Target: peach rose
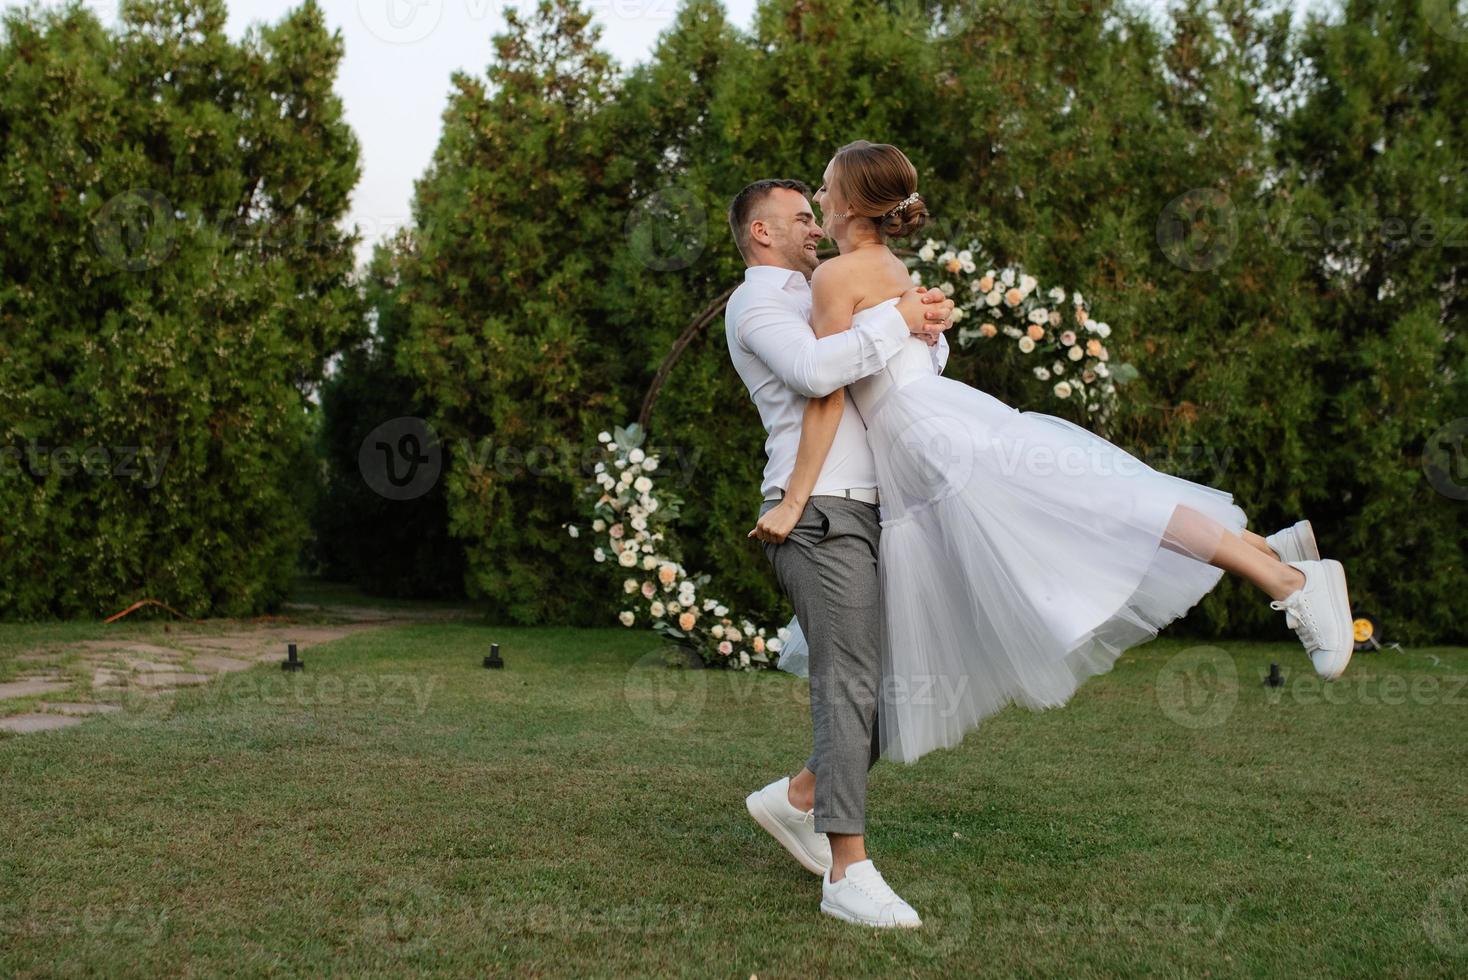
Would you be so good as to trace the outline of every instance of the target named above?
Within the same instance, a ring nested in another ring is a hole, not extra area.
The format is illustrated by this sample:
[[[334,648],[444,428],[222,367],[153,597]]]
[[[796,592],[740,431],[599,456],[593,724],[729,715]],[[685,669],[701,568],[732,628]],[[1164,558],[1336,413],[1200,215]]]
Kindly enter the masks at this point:
[[[765,650],[765,640],[761,637],[756,636],[752,642],[752,647],[756,653],[763,653]]]
[[[992,323],[986,322],[979,327],[980,334],[985,337],[994,337],[997,333],[997,327]]]
[[[1094,338],[1087,341],[1086,350],[1088,354],[1094,357],[1099,357],[1102,350],[1102,346],[1100,341]]]
[[[1017,288],[1009,288],[1004,295],[1004,301],[1011,307],[1016,307],[1021,303],[1024,297],[1023,293]]]
[[[695,621],[695,614],[692,612],[684,612],[679,617],[678,622],[680,629],[686,632],[693,628]]]
[[[658,571],[658,577],[661,583],[666,586],[671,584],[675,581],[677,573],[677,568],[670,563],[661,565]]]
[[[986,275],[978,281],[978,291],[982,293],[988,293],[994,288],[994,277]]]
[[[1031,324],[1027,329],[1027,335],[1033,340],[1038,342],[1044,338],[1045,331],[1042,326],[1035,324]]]

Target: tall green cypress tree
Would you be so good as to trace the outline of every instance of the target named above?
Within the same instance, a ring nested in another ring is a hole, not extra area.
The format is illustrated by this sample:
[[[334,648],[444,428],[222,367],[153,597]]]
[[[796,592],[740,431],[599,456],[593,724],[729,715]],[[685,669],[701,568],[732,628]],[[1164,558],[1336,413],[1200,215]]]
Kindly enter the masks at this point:
[[[0,192],[0,318],[5,354],[0,370],[0,445],[15,450],[0,477],[0,613],[11,616],[96,615],[144,597],[158,598],[192,614],[258,612],[281,600],[289,583],[305,531],[301,485],[310,481],[305,402],[328,354],[362,327],[357,291],[350,281],[353,237],[336,229],[358,175],[357,146],[331,88],[342,50],[313,1],[237,45],[227,40],[222,0],[128,0],[117,33],[109,33],[83,8],[7,11],[0,55],[0,131],[6,132]]]

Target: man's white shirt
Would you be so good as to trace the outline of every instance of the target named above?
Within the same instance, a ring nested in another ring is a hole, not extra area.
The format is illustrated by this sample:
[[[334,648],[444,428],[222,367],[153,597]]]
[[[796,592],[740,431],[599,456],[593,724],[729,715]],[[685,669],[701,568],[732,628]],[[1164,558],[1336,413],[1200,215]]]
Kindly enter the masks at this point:
[[[881,369],[912,335],[892,300],[845,331],[817,340],[810,324],[812,294],[805,276],[793,270],[764,265],[748,267],[744,282],[735,290],[726,307],[726,338],[733,364],[748,389],[768,433],[762,494],[766,499],[786,488],[795,464],[806,400],[823,396]],[[852,398],[848,395],[833,443],[812,494],[877,486],[875,463],[866,438],[865,427]],[[942,373],[950,350],[943,336],[932,350],[935,373]]]

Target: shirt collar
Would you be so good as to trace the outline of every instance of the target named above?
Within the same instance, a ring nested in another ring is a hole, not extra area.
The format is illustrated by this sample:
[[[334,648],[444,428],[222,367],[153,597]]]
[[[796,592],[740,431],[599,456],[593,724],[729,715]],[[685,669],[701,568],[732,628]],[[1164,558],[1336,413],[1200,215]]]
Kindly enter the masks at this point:
[[[769,265],[754,265],[746,268],[745,282],[760,281],[783,290],[809,290],[809,284],[805,276],[797,271]]]

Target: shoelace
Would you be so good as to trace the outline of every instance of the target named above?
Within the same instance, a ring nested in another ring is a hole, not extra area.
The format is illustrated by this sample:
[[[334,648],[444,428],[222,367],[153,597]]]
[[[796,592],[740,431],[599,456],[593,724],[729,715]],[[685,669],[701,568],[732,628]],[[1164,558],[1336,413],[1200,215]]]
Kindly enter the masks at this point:
[[[1294,630],[1308,651],[1319,649],[1318,628],[1312,617],[1302,615],[1302,605],[1298,593],[1284,600],[1271,601],[1270,605],[1273,610],[1285,610],[1287,626]]]
[[[880,909],[885,909],[894,905],[904,905],[904,901],[894,892],[877,871],[873,869],[866,877],[854,877],[848,876],[853,885],[878,904]]]

